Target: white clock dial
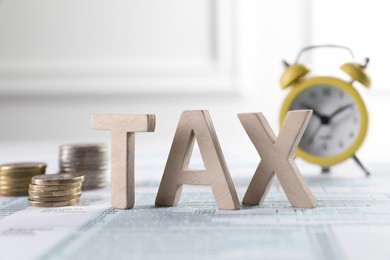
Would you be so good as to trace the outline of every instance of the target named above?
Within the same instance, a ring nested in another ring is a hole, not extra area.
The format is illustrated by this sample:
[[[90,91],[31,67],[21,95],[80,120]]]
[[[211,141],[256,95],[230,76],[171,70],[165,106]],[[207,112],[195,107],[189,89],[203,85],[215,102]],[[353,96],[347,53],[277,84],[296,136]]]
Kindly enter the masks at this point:
[[[304,90],[296,96],[294,100],[291,104],[289,110],[308,109],[313,109],[313,115],[299,145],[300,149],[312,155],[325,157],[334,156],[343,152],[354,143],[360,128],[361,120],[358,109],[351,96],[339,88],[331,85],[319,84]]]

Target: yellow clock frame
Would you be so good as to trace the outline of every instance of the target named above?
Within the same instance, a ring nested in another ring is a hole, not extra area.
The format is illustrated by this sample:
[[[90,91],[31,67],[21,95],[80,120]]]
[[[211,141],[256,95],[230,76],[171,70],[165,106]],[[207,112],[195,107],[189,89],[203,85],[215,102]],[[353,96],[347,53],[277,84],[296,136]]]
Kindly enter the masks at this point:
[[[329,85],[338,88],[351,96],[357,107],[360,117],[360,129],[354,141],[345,151],[333,156],[329,156],[325,157],[312,155],[304,151],[298,147],[296,151],[297,156],[307,161],[324,166],[329,166],[340,162],[354,155],[363,142],[367,132],[368,124],[368,115],[367,110],[361,97],[352,85],[338,78],[327,76],[323,76],[321,77],[313,77],[306,79],[299,80],[298,82],[293,85],[291,91],[287,95],[283,102],[280,112],[280,125],[281,125],[294,99],[303,91],[317,85]]]

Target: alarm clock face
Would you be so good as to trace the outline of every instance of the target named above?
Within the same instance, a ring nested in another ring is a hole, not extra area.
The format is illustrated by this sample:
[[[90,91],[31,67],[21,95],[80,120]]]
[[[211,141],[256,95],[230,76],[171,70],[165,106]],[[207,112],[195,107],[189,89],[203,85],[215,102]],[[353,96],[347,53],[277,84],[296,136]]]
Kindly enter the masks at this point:
[[[332,77],[314,77],[298,82],[284,100],[280,115],[280,122],[282,123],[286,114],[290,110],[308,109],[313,110],[311,119],[297,149],[296,154],[303,159],[310,162],[326,166],[335,164],[344,160],[350,157],[355,153],[362,143],[366,134],[368,120],[367,111],[363,102],[360,96],[353,86],[342,80]]]
[[[307,88],[298,94],[291,104],[289,110],[308,109],[312,109],[313,113],[312,117],[299,145],[300,149],[310,154],[317,156],[333,156],[341,153],[353,144],[359,132],[361,123],[361,118],[356,103],[350,95],[341,89],[331,85],[321,84]]]

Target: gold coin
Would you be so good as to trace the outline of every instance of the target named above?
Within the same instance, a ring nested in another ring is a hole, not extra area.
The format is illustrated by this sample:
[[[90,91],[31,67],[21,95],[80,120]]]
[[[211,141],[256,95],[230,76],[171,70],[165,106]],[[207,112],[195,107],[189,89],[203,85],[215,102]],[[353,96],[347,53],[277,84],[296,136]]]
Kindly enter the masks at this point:
[[[10,180],[0,180],[0,186],[4,185],[8,186],[6,185],[22,185],[27,184],[27,185],[29,184],[31,179],[29,177],[28,179],[24,179]]]
[[[60,173],[58,174],[38,175],[32,177],[31,182],[32,184],[39,185],[47,186],[54,185],[61,185],[75,183],[79,183],[83,181],[85,176],[81,175],[72,173]]]
[[[30,196],[45,197],[46,197],[65,196],[78,194],[81,192],[81,188],[77,188],[73,189],[58,191],[39,191],[29,190],[28,193]]]
[[[27,190],[26,192],[20,192],[4,193],[0,193],[0,196],[9,197],[25,196],[29,195],[28,194]]]
[[[19,191],[28,191],[28,186],[20,187],[3,186],[2,186],[0,188],[0,192],[5,191],[3,192]]]
[[[44,169],[48,166],[47,165],[46,163],[36,162],[22,162],[20,163],[13,163],[0,165],[0,172],[2,173],[15,172],[13,171],[22,172],[34,171],[37,170]]]
[[[80,198],[81,196],[81,192],[79,192],[71,195],[63,196],[53,196],[49,197],[33,196],[30,195],[29,198],[29,200],[33,201],[48,202],[55,202],[68,201],[74,199]]]
[[[19,172],[3,174],[0,171],[0,178],[4,180],[9,179],[20,179],[27,178],[31,179],[33,176],[37,175],[41,175],[45,174],[45,171],[41,171],[37,172],[21,173]]]
[[[25,174],[34,173],[39,173],[44,174],[46,169],[45,168],[41,169],[37,169],[39,168],[35,169],[22,169],[6,170],[0,171],[0,175],[17,174]]]
[[[0,176],[5,177],[17,177],[30,176],[35,174],[35,175],[39,174],[43,174],[45,173],[45,169],[34,169],[36,170],[24,171],[20,171],[16,170],[10,171],[0,171]]]
[[[28,184],[29,186],[28,182],[24,183],[20,183],[22,184],[16,183],[18,184],[13,183],[9,183],[0,185],[0,190],[18,189],[24,189],[28,190]]]
[[[0,170],[0,176],[5,178],[9,177],[11,178],[15,177],[16,178],[31,177],[35,175],[40,175],[45,174],[45,170],[37,170],[35,171],[13,171],[1,172]]]
[[[0,190],[0,196],[27,196],[28,194],[28,189],[12,189],[8,190]]]
[[[29,183],[27,182],[25,183],[12,183],[4,184],[0,185],[0,190],[3,189],[7,190],[8,189],[28,189],[29,185]]]
[[[50,191],[60,191],[72,189],[79,188],[83,187],[81,182],[79,183],[72,183],[64,185],[45,186],[41,185],[29,184],[29,189],[35,191],[43,191],[41,192]]]
[[[0,182],[3,181],[15,181],[28,180],[30,181],[33,176],[38,175],[42,175],[40,174],[30,174],[32,175],[19,176],[21,175],[13,176],[14,175],[2,176],[0,174]]]
[[[0,186],[0,191],[2,190],[6,191],[13,190],[28,190],[28,184],[25,185],[15,186],[8,185],[10,186]]]
[[[69,201],[55,202],[44,202],[28,200],[30,206],[43,207],[56,207],[71,206],[79,203],[80,202],[80,198],[76,198],[78,199],[67,200]]]

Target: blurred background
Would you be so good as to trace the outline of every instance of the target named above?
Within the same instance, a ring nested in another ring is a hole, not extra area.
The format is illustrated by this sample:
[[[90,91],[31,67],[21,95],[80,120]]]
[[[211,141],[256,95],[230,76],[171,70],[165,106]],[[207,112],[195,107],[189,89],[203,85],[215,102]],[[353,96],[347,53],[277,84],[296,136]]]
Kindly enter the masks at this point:
[[[320,44],[338,44],[352,48],[358,63],[368,56],[371,60],[367,70],[373,81],[371,90],[354,84],[366,101],[370,115],[369,134],[358,154],[363,161],[371,163],[386,161],[390,127],[387,113],[390,109],[390,93],[387,82],[390,39],[386,34],[386,24],[390,24],[389,5],[386,1],[346,0],[313,1],[307,0],[278,0],[272,1],[232,0],[0,0],[0,159],[17,157],[26,160],[57,156],[59,144],[74,142],[109,141],[110,133],[91,130],[91,117],[92,113],[157,114],[156,133],[141,133],[137,135],[137,149],[153,152],[169,150],[181,111],[189,109],[206,109],[210,112],[223,149],[240,153],[249,150],[253,156],[258,156],[235,114],[243,112],[264,112],[274,130],[278,130],[278,113],[284,97],[289,91],[279,88],[279,78],[283,71],[282,60],[294,62],[298,51],[307,45]],[[305,55],[302,60],[311,66],[313,74],[340,76],[339,65],[350,60],[348,53],[336,50],[325,50]]]

